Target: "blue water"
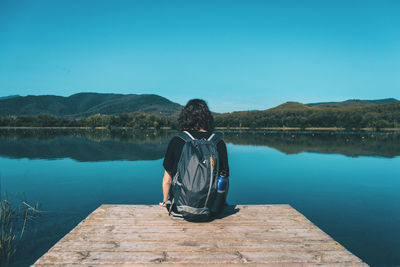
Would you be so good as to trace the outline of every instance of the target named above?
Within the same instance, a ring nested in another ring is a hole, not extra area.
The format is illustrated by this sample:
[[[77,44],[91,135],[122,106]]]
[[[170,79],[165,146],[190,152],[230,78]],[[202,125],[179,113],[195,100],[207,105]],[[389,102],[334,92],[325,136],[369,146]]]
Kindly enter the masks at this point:
[[[400,266],[400,157],[367,156],[351,157],[340,154],[305,152],[294,154],[286,154],[268,146],[238,145],[227,142],[228,154],[231,172],[228,200],[229,204],[263,204],[286,203],[291,205],[303,214],[315,224],[363,260],[373,266]],[[152,160],[78,161],[68,157],[48,160],[44,156],[31,158],[0,155],[0,169],[2,192],[7,191],[11,198],[18,198],[24,191],[29,203],[40,202],[43,215],[32,222],[17,253],[13,265],[20,266],[31,264],[98,206],[105,203],[132,204],[156,204],[161,200],[162,158]]]

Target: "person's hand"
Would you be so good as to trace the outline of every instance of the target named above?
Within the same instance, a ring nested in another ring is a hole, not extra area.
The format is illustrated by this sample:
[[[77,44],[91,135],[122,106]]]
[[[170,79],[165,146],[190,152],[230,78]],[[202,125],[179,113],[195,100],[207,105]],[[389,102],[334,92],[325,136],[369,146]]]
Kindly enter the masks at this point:
[[[166,205],[165,201],[162,202],[161,203],[160,201],[159,206],[164,207],[166,207]]]

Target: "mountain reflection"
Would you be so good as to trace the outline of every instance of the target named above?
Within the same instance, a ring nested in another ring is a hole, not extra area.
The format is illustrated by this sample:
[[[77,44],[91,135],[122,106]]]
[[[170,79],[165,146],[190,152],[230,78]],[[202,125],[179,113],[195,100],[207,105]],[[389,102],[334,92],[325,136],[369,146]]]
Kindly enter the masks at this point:
[[[226,132],[222,133],[224,140],[229,143],[241,145],[268,146],[286,154],[296,154],[304,152],[312,152],[330,154],[340,154],[353,157],[362,156],[370,156],[395,157],[400,155],[400,133],[360,133],[344,132],[340,133],[336,132],[315,132],[283,131],[269,132],[243,131],[241,132]]]
[[[70,158],[75,160],[84,162],[95,161],[103,161],[126,160],[134,161],[139,160],[156,160],[164,157],[165,151],[171,134],[166,132],[162,133],[140,133],[123,130],[116,131],[100,130],[61,130],[57,129],[45,130],[27,130],[20,129],[16,130],[0,130],[0,156],[12,158],[47,159],[51,159]]]
[[[113,131],[103,130],[82,130],[76,129],[72,130],[56,129],[0,129],[0,156],[12,158],[45,159],[51,159],[70,158],[81,162],[100,161],[127,160],[133,161],[140,160],[155,160],[163,158],[170,138],[176,133],[172,132],[154,132],[140,133],[127,130],[117,130]],[[299,132],[281,132],[244,131],[240,132],[226,131],[221,134],[226,143],[242,145],[267,146],[286,154],[296,154],[304,152],[311,152],[331,154],[340,154],[353,157],[364,156],[396,157],[400,155],[400,133],[359,133]]]

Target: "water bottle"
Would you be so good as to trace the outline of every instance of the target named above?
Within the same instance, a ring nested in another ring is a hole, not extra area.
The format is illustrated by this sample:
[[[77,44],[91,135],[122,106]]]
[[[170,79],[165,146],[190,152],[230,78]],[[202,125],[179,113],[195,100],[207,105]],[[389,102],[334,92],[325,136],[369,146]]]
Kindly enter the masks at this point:
[[[218,214],[222,210],[225,200],[224,195],[225,197],[225,193],[227,182],[227,178],[226,178],[222,175],[220,175],[217,182],[217,193],[213,204],[211,209],[211,213],[214,214]]]

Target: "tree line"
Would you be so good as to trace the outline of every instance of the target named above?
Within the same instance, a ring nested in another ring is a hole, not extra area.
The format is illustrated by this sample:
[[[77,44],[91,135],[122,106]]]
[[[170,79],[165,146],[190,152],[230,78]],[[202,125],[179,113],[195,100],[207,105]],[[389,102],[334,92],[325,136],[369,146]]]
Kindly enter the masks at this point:
[[[257,128],[280,127],[297,127],[303,129],[310,127],[336,127],[348,129],[375,128],[373,129],[390,128],[400,128],[400,101],[394,103],[374,105],[359,107],[333,108],[321,107],[311,107],[301,104],[281,106],[263,111],[240,111],[229,113],[215,114],[215,126],[229,128],[244,127],[253,129]],[[99,114],[90,116],[85,118],[77,118],[57,117],[53,115],[46,114],[31,116],[4,116],[0,117],[0,126],[7,127],[92,127],[90,128],[100,127],[110,128],[117,127],[131,127],[137,129],[158,129],[164,127],[175,129],[179,128],[176,118],[144,113],[125,113],[117,115],[103,115]]]
[[[175,128],[176,126],[174,122],[167,117],[144,113],[125,113],[117,115],[104,115],[98,114],[83,118],[75,118],[59,117],[49,114],[45,114],[29,116],[4,116],[0,117],[0,127],[75,127],[88,127],[92,128],[101,127],[109,128],[118,127],[131,127],[137,129],[147,129],[151,128],[158,129],[162,127],[168,127]]]
[[[388,128],[396,128],[400,127],[400,102],[395,103],[375,105],[360,107],[342,108],[310,107],[303,105],[295,105],[292,107],[279,108],[279,107],[263,111],[241,111],[221,114],[215,117],[215,125],[218,127],[246,127],[250,128],[277,127],[298,127],[303,129],[309,127],[336,127],[348,129],[375,128],[375,129]]]

